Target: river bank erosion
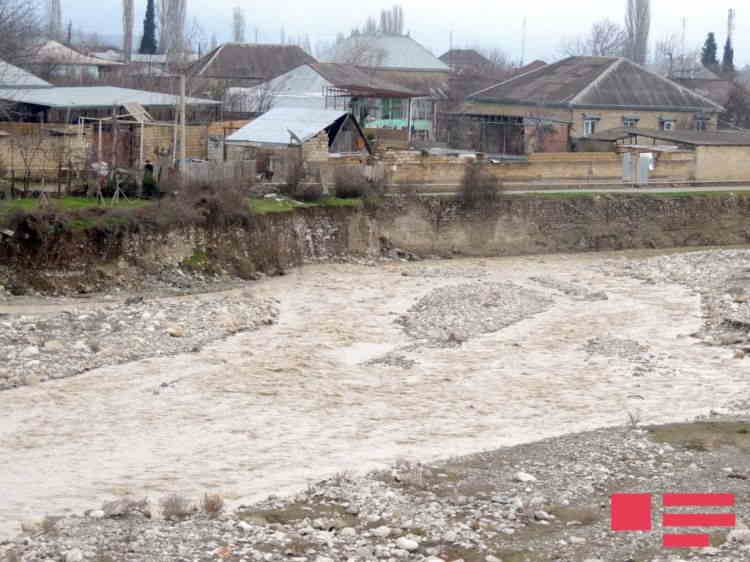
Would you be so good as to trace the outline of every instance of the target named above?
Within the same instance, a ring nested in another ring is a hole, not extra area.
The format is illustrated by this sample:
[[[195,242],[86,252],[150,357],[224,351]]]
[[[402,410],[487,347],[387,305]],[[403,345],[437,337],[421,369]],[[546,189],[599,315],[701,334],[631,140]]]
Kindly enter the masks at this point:
[[[686,251],[663,250],[417,261],[399,260],[307,265],[274,277],[201,294],[146,294],[51,300],[5,296],[0,301],[0,340],[2,344],[0,435],[0,538],[8,539],[0,550],[25,560],[191,560],[482,560],[622,560],[608,551],[643,560],[661,559],[653,544],[606,538],[606,516],[565,513],[576,506],[598,507],[607,494],[654,479],[656,493],[673,484],[731,489],[747,478],[747,443],[708,436],[702,450],[642,428],[708,417],[744,426],[750,405],[750,249],[705,249]],[[158,500],[173,494],[199,501],[206,494],[220,494],[227,506],[224,515],[190,514],[180,526],[163,520]],[[121,498],[151,499],[151,518],[97,511],[103,503]],[[742,561],[745,534],[718,541],[715,552]],[[310,517],[268,515],[311,500]],[[55,520],[53,533],[40,532],[39,518],[85,513],[90,516]],[[22,521],[27,521],[26,537],[14,540]]]

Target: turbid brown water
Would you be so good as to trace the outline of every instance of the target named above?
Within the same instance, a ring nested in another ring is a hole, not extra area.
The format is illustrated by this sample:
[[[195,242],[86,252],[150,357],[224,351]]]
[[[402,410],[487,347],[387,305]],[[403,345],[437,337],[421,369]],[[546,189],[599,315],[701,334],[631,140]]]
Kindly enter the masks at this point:
[[[704,346],[689,335],[702,326],[699,296],[677,285],[648,285],[636,280],[608,275],[596,268],[612,254],[575,255],[389,264],[383,266],[315,265],[254,285],[258,295],[278,298],[281,312],[278,325],[239,335],[195,353],[103,368],[76,377],[0,393],[0,537],[15,533],[19,519],[99,507],[102,501],[127,493],[155,498],[174,491],[195,495],[214,490],[237,502],[294,490],[335,472],[368,470],[404,457],[432,460],[588,429],[626,423],[629,412],[645,423],[680,421],[719,407],[735,396],[748,396],[747,364],[735,359],[729,350]],[[511,281],[554,298],[552,308],[500,331],[473,339],[455,348],[422,347],[405,353],[416,363],[409,369],[366,362],[411,343],[394,320],[417,300],[439,286],[476,282]],[[590,354],[583,347],[590,339],[604,336],[640,342],[656,355],[650,372],[636,377],[631,359]],[[608,300],[580,301],[529,280],[542,275],[608,294]]]

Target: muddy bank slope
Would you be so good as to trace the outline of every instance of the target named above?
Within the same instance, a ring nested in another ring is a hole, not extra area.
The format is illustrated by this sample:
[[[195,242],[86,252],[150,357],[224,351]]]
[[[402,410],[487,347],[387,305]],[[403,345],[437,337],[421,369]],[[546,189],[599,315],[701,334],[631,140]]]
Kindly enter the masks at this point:
[[[117,223],[84,228],[42,216],[33,216],[21,223],[13,235],[0,237],[0,282],[7,292],[89,292],[114,286],[144,285],[145,275],[170,276],[174,270],[255,279],[261,274],[275,274],[305,263],[355,256],[370,258],[384,255],[455,256],[499,256],[606,250],[744,244],[750,242],[750,197],[731,193],[700,196],[666,197],[627,195],[597,195],[568,198],[508,197],[482,209],[468,210],[454,200],[436,199],[390,198],[378,204],[356,207],[299,209],[294,212],[252,216],[237,224],[223,224],[219,227],[198,226],[161,229],[135,222]]]

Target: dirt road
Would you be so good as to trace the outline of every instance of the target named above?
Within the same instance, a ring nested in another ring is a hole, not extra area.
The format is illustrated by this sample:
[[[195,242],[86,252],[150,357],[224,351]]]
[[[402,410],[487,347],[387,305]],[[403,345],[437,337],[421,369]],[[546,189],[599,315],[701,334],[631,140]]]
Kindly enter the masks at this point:
[[[279,324],[217,343],[200,352],[104,368],[72,378],[0,393],[0,537],[16,533],[19,519],[98,507],[103,501],[129,492],[156,498],[174,490],[191,495],[217,490],[236,503],[287,492],[330,474],[347,470],[363,471],[403,457],[432,460],[626,422],[629,412],[646,423],[686,420],[750,392],[746,363],[725,349],[706,347],[689,336],[701,327],[700,298],[685,287],[653,284],[606,274],[598,266],[612,254],[405,263],[373,267],[346,265],[310,266],[254,286],[258,295],[280,299]],[[458,347],[402,349],[411,343],[395,320],[422,296],[439,287],[463,282],[514,282],[553,298],[553,307],[497,332],[473,339]],[[593,338],[633,341],[648,349],[646,367],[623,354],[597,354]],[[542,276],[607,294],[608,300],[583,301],[532,279]],[[368,362],[398,348],[411,368]]]

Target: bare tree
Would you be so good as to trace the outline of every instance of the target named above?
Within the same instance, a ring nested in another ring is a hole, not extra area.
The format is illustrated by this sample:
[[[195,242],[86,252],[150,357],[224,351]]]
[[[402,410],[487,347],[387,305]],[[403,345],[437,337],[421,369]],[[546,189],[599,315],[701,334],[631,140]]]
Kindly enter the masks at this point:
[[[47,38],[59,41],[62,37],[63,32],[62,25],[62,13],[60,0],[47,0],[47,12],[46,16],[47,32]]]
[[[184,50],[185,46],[186,6],[186,0],[160,0],[159,13],[160,35],[159,47],[161,52],[165,54],[172,54]]]
[[[13,64],[22,65],[30,61],[38,50],[38,39],[42,27],[37,4],[26,0],[0,0],[0,59]]]
[[[126,62],[130,62],[133,49],[133,39],[134,21],[135,17],[134,12],[134,4],[133,0],[123,0],[123,30],[124,36],[123,43],[124,59]]]
[[[651,19],[650,0],[627,0],[626,25],[627,38],[625,54],[630,59],[639,64],[645,64],[647,59]]]
[[[627,37],[625,30],[619,25],[608,19],[603,19],[593,24],[589,32],[585,35],[566,39],[561,43],[560,50],[565,56],[622,56]]]
[[[233,15],[233,41],[236,43],[245,43],[246,39],[246,21],[242,8],[238,6],[234,8]]]
[[[334,60],[340,63],[344,63],[367,67],[376,67],[381,66],[386,56],[384,49],[378,47],[374,37],[367,36],[363,36],[353,36],[334,47]]]

